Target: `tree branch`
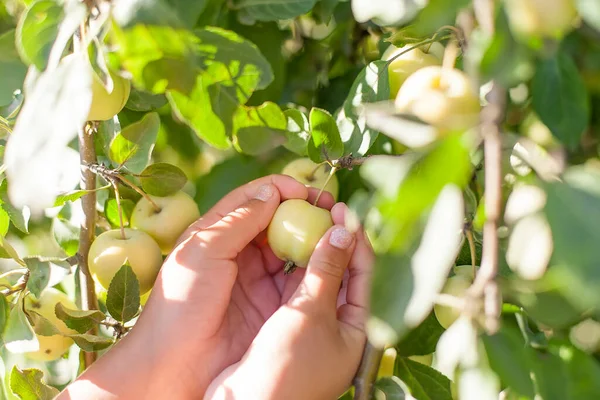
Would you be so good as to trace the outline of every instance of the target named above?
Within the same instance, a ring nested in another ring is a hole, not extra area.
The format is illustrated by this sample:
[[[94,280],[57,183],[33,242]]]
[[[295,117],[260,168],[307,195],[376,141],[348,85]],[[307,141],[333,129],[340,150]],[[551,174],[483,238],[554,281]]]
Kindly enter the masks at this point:
[[[95,285],[88,268],[88,256],[90,247],[94,239],[96,212],[96,192],[94,191],[96,184],[96,175],[85,166],[96,163],[96,156],[94,142],[92,132],[87,123],[79,133],[79,142],[80,162],[82,166],[82,170],[81,189],[90,191],[81,198],[81,202],[84,216],[81,226],[78,252],[82,309],[87,310],[94,310],[98,309],[98,303],[95,290]],[[96,353],[92,352],[84,352],[84,367],[87,368],[96,360]],[[91,329],[89,333],[94,334],[98,334],[98,327],[96,326]]]
[[[374,347],[367,339],[360,365],[353,381],[355,389],[354,400],[369,400],[372,398],[372,394],[378,371],[384,351],[383,349]]]

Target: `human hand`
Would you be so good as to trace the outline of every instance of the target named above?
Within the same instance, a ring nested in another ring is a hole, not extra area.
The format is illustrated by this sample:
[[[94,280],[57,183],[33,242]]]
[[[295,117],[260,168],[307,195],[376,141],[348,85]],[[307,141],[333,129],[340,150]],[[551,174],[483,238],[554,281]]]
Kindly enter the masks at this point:
[[[232,365],[215,379],[206,393],[205,400],[260,399],[293,399],[328,400],[335,399],[348,388],[358,367],[366,338],[364,328],[367,312],[368,287],[373,254],[363,232],[357,232],[353,235],[344,228],[347,207],[341,203],[335,205],[331,211],[335,225],[321,239],[312,256],[302,281],[293,294],[265,323],[241,361]],[[340,289],[347,266],[348,273],[341,290]]]

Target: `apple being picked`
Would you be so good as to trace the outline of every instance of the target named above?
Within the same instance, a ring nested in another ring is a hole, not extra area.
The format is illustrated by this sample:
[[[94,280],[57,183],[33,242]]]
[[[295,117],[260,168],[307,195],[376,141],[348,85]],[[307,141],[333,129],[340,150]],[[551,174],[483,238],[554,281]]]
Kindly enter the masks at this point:
[[[139,200],[134,209],[131,216],[131,227],[141,230],[149,234],[158,244],[163,254],[168,254],[172,250],[181,234],[195,221],[200,217],[197,205],[193,199],[183,191],[179,191],[173,195],[164,197],[153,196],[149,196],[152,200],[160,209],[159,211],[144,197]]]
[[[275,213],[267,231],[268,242],[275,255],[280,259],[286,261],[284,272],[291,273],[297,267],[305,268],[317,244],[321,238],[333,224],[331,216],[329,211],[312,205],[305,200],[291,199],[281,203]]]
[[[463,131],[473,127],[478,123],[479,119],[480,106],[478,92],[466,74],[458,69],[446,68],[439,66],[431,66],[420,69],[409,76],[400,89],[396,101],[396,107],[399,112],[410,114],[433,126],[442,132],[453,131]]]
[[[98,236],[91,245],[88,258],[89,269],[94,278],[107,290],[114,276],[124,264],[130,265],[139,282],[141,295],[149,291],[153,286],[162,264],[162,256],[160,248],[151,236],[139,230],[124,228],[125,238],[123,238],[121,230],[117,229],[107,231]]]
[[[393,59],[388,67],[388,71],[390,87],[390,98],[395,99],[400,88],[409,76],[418,70],[426,66],[441,65],[444,54],[444,48],[438,41],[431,44],[415,48],[409,51],[405,51],[414,45],[407,45],[399,48],[393,45],[389,46],[387,50],[383,53],[382,59],[386,61]]]
[[[64,322],[57,317],[55,313],[55,306],[60,303],[67,308],[72,309],[77,309],[76,305],[72,302],[66,294],[54,288],[46,288],[41,294],[39,298],[37,298],[31,294],[25,298],[25,309],[31,317],[35,326],[36,314],[38,314],[49,322],[63,334],[68,335],[77,334],[78,332],[67,327]],[[73,344],[73,340],[69,337],[59,334],[46,336],[35,334],[39,343],[39,350],[26,353],[27,357],[33,360],[42,361],[51,361],[60,358],[69,348]]]
[[[334,174],[326,185],[325,184],[329,176],[329,171],[324,163],[321,167],[308,158],[300,158],[292,161],[283,168],[282,174],[291,176],[305,185],[319,189],[323,189],[332,194],[335,201],[337,199],[339,188],[339,184],[336,176]]]

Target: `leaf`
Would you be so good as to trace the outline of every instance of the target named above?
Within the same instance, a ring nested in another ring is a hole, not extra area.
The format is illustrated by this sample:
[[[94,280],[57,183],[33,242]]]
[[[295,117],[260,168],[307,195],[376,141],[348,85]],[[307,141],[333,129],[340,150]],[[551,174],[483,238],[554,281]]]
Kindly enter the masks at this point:
[[[450,380],[439,372],[434,369],[423,364],[404,357],[398,357],[395,364],[394,375],[398,376],[407,386],[414,398],[422,400],[453,400],[450,387]]]
[[[124,264],[119,270],[112,279],[108,289],[106,304],[107,309],[111,316],[117,320],[124,323],[132,319],[138,312],[140,305],[140,297],[139,282],[130,265]]]
[[[23,311],[23,304],[21,299],[18,304],[13,307],[10,312],[7,321],[3,337],[6,349],[12,353],[22,353],[36,351],[39,349],[39,343],[32,327]]]
[[[4,236],[5,237],[8,232],[8,231],[10,224],[10,218],[8,214],[2,209],[0,209],[0,236]]]
[[[56,388],[46,385],[43,381],[43,372],[37,369],[27,369],[21,370],[18,366],[14,366],[10,375],[10,390],[22,400],[51,400],[58,396],[59,392]]]
[[[66,307],[61,303],[56,303],[55,310],[56,317],[63,321],[67,327],[81,333],[85,333],[91,329],[106,318],[103,312],[96,310],[74,310]]]
[[[385,377],[378,380],[375,384],[375,388],[374,395],[373,399],[380,400],[403,400],[407,399],[408,392],[408,388],[406,386],[398,377],[393,376],[391,377]]]
[[[255,155],[263,154],[285,143],[286,139],[284,133],[287,126],[286,118],[279,106],[271,102],[266,102],[258,107],[249,107],[243,106],[239,107],[234,115],[233,126],[235,143],[238,150],[246,154]]]
[[[311,136],[308,146],[308,154],[312,161],[317,163],[328,160],[336,160],[344,155],[344,147],[341,140],[339,131],[336,123],[332,116],[325,110],[317,108],[312,108],[309,116]]]
[[[378,132],[368,127],[365,118],[360,109],[364,104],[373,103],[380,101],[388,100],[390,95],[389,90],[389,82],[387,65],[385,61],[376,61],[369,64],[359,73],[354,82],[342,107],[336,116],[337,123],[344,146],[344,154],[352,154],[356,156],[361,156],[365,154],[373,144],[378,136]]]
[[[156,163],[150,165],[143,170],[140,175],[140,181],[143,190],[148,194],[161,197],[169,196],[176,193],[178,191],[184,186],[187,181],[187,178],[184,172],[179,168],[173,165],[166,163]]]
[[[109,157],[117,165],[125,165],[126,168],[134,173],[140,173],[147,165],[150,159],[156,140],[160,126],[160,119],[157,113],[152,112],[147,114],[140,120],[129,125],[114,137],[110,145]]]
[[[579,13],[585,22],[596,29],[596,30],[600,31],[600,3],[594,0],[577,0],[576,3]]]
[[[33,310],[28,310],[29,321],[33,324],[33,328],[36,335],[41,336],[49,336],[60,335],[61,333],[55,325],[49,320],[40,314]]]
[[[25,262],[21,259],[17,252],[8,241],[4,237],[0,236],[0,258],[11,258],[20,265],[25,266]]]
[[[49,282],[50,278],[50,266],[48,262],[42,261],[38,258],[25,258],[24,260],[26,264],[29,271],[29,277],[27,281],[27,288],[34,296],[39,297],[41,293],[47,286]]]
[[[301,156],[305,156],[307,153],[307,148],[310,137],[310,125],[307,116],[302,112],[296,109],[288,109],[283,112],[287,119],[287,128],[286,133],[287,141],[284,145],[285,148]]]
[[[112,339],[93,335],[89,334],[74,334],[69,336],[75,343],[79,347],[84,351],[93,352],[103,350],[109,347],[115,343]]]
[[[73,202],[86,195],[87,194],[110,188],[110,184],[100,187],[93,190],[76,190],[66,193],[58,195],[55,200],[54,207],[64,206],[68,202]]]
[[[15,47],[15,30],[10,30],[0,35],[0,107],[9,104],[13,99],[13,93],[17,90],[21,89],[27,72],[27,68],[21,61],[18,53]]]
[[[439,323],[433,311],[425,320],[414,329],[409,332],[396,347],[399,355],[407,357],[414,355],[427,355],[434,352],[439,338],[443,333],[444,329]]]
[[[28,91],[28,95],[17,119],[14,131],[7,142],[4,160],[7,170],[9,197],[13,205],[18,208],[29,205],[32,215],[38,216],[44,209],[53,205],[55,197],[60,193],[71,190],[79,182],[79,154],[67,146],[81,128],[86,120],[91,101],[91,78],[87,61],[82,57],[74,56],[62,61],[56,69],[46,71],[39,76],[32,90]]]
[[[199,0],[192,2],[185,0],[129,0],[116,2],[112,11],[115,19],[120,26],[132,26],[139,23],[150,25],[163,25],[192,28],[195,24],[202,12],[212,0]]]
[[[134,111],[147,112],[156,110],[164,106],[168,101],[163,94],[154,94],[139,90],[133,87],[131,89],[130,95],[125,106],[127,108]]]
[[[9,313],[9,306],[8,302],[6,298],[3,294],[0,294],[0,344],[4,344],[2,339],[4,331],[6,327]]]
[[[118,205],[115,198],[111,198],[106,201],[104,209],[104,213],[106,217],[112,226],[116,227],[120,227],[120,218],[118,210]],[[130,217],[135,207],[135,203],[128,199],[121,199],[121,204],[123,220],[123,225],[128,226],[130,222]]]
[[[28,229],[29,217],[29,210],[25,209],[19,210],[11,204],[8,195],[8,188],[7,181],[3,180],[0,186],[0,206],[8,215],[13,225],[23,233],[29,233]]]
[[[63,218],[60,215],[52,220],[52,233],[54,238],[58,244],[65,252],[69,256],[75,255],[79,246],[80,227],[75,225],[67,219]]]
[[[532,99],[533,109],[542,121],[550,130],[554,136],[572,150],[578,146],[582,136],[589,123],[590,117],[590,108],[587,90],[584,82],[574,62],[569,55],[560,51],[557,56],[540,62],[532,82]]]
[[[284,19],[290,19],[309,12],[313,7],[317,0],[237,0],[235,3],[236,8],[244,10],[251,18],[262,21],[274,21]]]

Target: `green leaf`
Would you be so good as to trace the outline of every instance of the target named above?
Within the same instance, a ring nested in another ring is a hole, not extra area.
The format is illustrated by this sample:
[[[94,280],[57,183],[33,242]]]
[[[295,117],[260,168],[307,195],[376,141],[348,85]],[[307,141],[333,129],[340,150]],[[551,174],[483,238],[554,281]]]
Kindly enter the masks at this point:
[[[595,0],[577,0],[576,2],[579,13],[585,22],[596,29],[596,30],[600,31],[600,3]]]
[[[29,233],[28,231],[29,213],[24,210],[19,210],[11,204],[8,195],[8,187],[7,180],[4,180],[0,186],[0,207],[8,214],[13,225],[23,233]]]
[[[4,344],[2,339],[5,328],[6,328],[9,312],[10,311],[8,302],[6,298],[3,294],[0,294],[0,344]]]
[[[110,188],[110,184],[105,186],[98,188],[94,190],[76,190],[66,193],[57,196],[55,200],[54,207],[64,206],[68,202],[73,202],[77,200],[87,194]]]
[[[418,326],[409,332],[396,347],[398,355],[407,357],[414,355],[427,355],[435,352],[436,346],[439,338],[445,330],[439,323],[433,312]]]
[[[569,55],[563,52],[559,52],[556,57],[541,61],[538,66],[532,84],[532,102],[534,110],[541,120],[550,130],[554,136],[572,150],[578,146],[582,136],[589,123],[590,117],[590,108],[587,90],[584,82],[574,62]]]
[[[10,30],[0,35],[0,106],[9,104],[13,98],[13,94],[16,90],[21,89],[24,81],[27,70],[26,66],[22,63],[15,47],[15,30]]]
[[[132,87],[131,90],[130,95],[125,106],[127,108],[134,111],[145,112],[153,111],[158,109],[164,106],[168,101],[163,94],[154,94],[136,89],[137,88]]]
[[[56,303],[55,310],[56,317],[63,321],[67,327],[81,333],[85,333],[91,329],[106,318],[103,312],[96,310],[74,310],[66,307],[61,303]]]
[[[43,372],[37,369],[27,369],[21,370],[18,366],[14,366],[10,375],[10,390],[22,400],[52,400],[60,393],[56,388],[46,385],[43,381]]]
[[[114,342],[112,339],[93,335],[89,334],[74,334],[69,336],[75,343],[79,347],[84,351],[93,352],[103,350],[111,346]]]
[[[116,227],[120,227],[120,218],[118,210],[118,205],[115,198],[111,198],[106,201],[104,209],[104,213],[106,217],[112,226]],[[128,226],[130,222],[130,217],[135,207],[135,203],[131,200],[127,199],[121,199],[121,205],[123,216],[123,225]]]
[[[258,107],[253,107],[239,106],[234,116],[234,138],[236,146],[240,152],[252,155],[257,155],[265,153],[285,143],[286,139],[284,133],[287,126],[286,118],[279,106],[271,102],[267,102]]]
[[[61,333],[55,325],[45,317],[38,313],[34,310],[28,310],[28,315],[31,323],[33,324],[33,328],[36,335],[41,336],[49,336],[60,335]]]
[[[374,395],[373,399],[380,400],[405,400],[407,397],[408,388],[406,386],[398,377],[393,376],[391,377],[385,377],[380,379],[376,381]]]
[[[21,259],[17,252],[12,246],[4,237],[0,236],[0,258],[11,258],[19,264],[25,267],[25,262]]]
[[[116,2],[112,11],[118,24],[122,26],[131,26],[140,23],[150,25],[166,25],[176,27],[183,27],[192,28],[207,5],[212,0],[199,0],[191,2],[184,0],[129,0],[125,2]]]
[[[2,209],[0,209],[0,236],[4,236],[5,237],[8,232],[8,231],[10,224],[10,218],[8,214]]]
[[[111,159],[115,164],[120,165],[124,164],[126,168],[134,173],[140,173],[147,165],[150,159],[157,137],[160,125],[160,119],[157,113],[153,112],[145,115],[141,120],[131,124],[124,128],[120,133],[115,136],[110,145],[110,150],[109,155]]]
[[[422,400],[451,400],[453,399],[450,387],[451,383],[449,379],[436,370],[423,364],[416,362],[404,357],[398,357],[396,360],[394,375],[398,376],[407,386],[414,398]]]
[[[286,133],[287,141],[284,145],[285,148],[301,156],[305,156],[307,152],[308,143],[310,139],[310,125],[307,116],[299,110],[295,109],[289,109],[283,112],[287,119],[287,128]]]
[[[337,125],[333,117],[325,110],[317,108],[312,108],[309,117],[311,134],[311,138],[308,144],[308,154],[312,161],[318,163],[327,160],[334,160],[344,156],[344,146],[342,143]]]
[[[124,264],[119,270],[112,279],[108,289],[106,304],[107,309],[111,316],[117,320],[124,323],[132,319],[138,312],[140,305],[140,295],[139,282],[130,265]]]
[[[23,310],[23,304],[21,299],[18,304],[12,307],[7,320],[3,338],[6,349],[13,353],[22,353],[36,351],[39,349],[39,343],[35,335],[34,331]]]
[[[46,261],[42,261],[38,258],[25,258],[24,260],[26,264],[29,271],[29,277],[27,281],[27,288],[34,296],[39,297],[41,293],[47,286],[49,282],[50,278],[50,264]]]
[[[341,109],[336,115],[336,119],[344,146],[344,154],[352,154],[356,156],[361,156],[365,154],[373,144],[377,138],[378,132],[372,129],[367,126],[365,116],[360,112],[360,107],[365,104],[388,100],[390,93],[387,63],[381,60],[370,63],[362,70],[356,78]]]
[[[184,172],[179,168],[173,165],[166,163],[156,163],[150,165],[143,170],[140,175],[140,180],[142,188],[147,194],[163,197],[172,195],[181,189],[187,181],[187,178]]]
[[[72,217],[71,212],[71,203],[66,203],[56,217],[52,220],[52,233],[55,240],[68,256],[73,256],[77,252],[79,245],[80,226],[76,225],[71,221]]]
[[[238,0],[234,2],[236,7],[236,8],[244,10],[253,19],[264,21],[274,21],[284,19],[290,19],[309,12],[313,7],[317,0]]]
[[[578,309],[570,302],[557,290],[552,290],[532,292],[531,290],[526,290],[522,291],[516,291],[512,294],[527,312],[527,314],[537,322],[556,329],[563,329],[571,326],[578,322],[582,319],[582,311]]]

